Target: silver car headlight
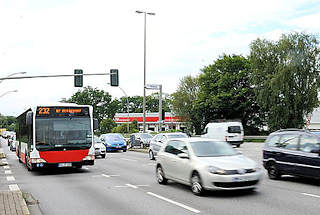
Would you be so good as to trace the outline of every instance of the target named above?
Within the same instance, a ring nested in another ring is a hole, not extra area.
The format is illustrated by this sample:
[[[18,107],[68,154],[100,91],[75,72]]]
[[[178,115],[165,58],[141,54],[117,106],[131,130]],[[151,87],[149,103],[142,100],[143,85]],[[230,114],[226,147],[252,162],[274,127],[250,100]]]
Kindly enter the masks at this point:
[[[221,169],[217,167],[211,166],[209,166],[208,169],[209,172],[213,174],[225,175],[226,174],[226,170]]]

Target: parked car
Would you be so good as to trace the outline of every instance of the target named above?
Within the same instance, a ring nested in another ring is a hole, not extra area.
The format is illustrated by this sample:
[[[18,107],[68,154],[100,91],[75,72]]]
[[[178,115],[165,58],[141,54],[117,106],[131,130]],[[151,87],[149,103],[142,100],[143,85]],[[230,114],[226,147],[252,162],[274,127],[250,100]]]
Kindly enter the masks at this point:
[[[106,147],[97,136],[94,136],[94,143],[95,153],[95,157],[100,156],[103,158],[105,158],[106,154]]]
[[[227,190],[250,189],[256,188],[262,176],[262,171],[254,161],[246,157],[240,153],[229,144],[227,142],[205,138],[196,138],[171,139],[161,149],[158,154],[156,169],[156,177],[159,184],[166,184],[168,179],[191,186],[191,190],[194,194],[199,195],[203,194],[207,190]]]
[[[106,151],[114,151],[121,150],[124,152],[126,152],[127,148],[127,146],[126,142],[124,138],[121,134],[117,133],[110,133],[106,134],[102,134],[100,137],[101,142],[106,146]]]
[[[151,134],[145,133],[135,133],[130,135],[130,147],[138,146],[142,148],[145,147],[149,147],[150,143],[150,142],[153,137]]]
[[[213,123],[208,123],[205,128],[201,136],[201,137],[210,138],[218,140],[225,141],[232,145],[236,145],[234,146],[239,147],[243,143],[244,137],[244,133],[243,126],[241,122],[215,122]]]
[[[158,152],[163,144],[167,142],[169,139],[176,138],[188,138],[188,135],[184,133],[180,132],[176,132],[178,133],[160,133],[156,135],[152,138],[150,142],[150,146],[148,151],[149,157],[150,160],[154,160],[157,155]]]
[[[269,179],[279,179],[283,174],[314,178],[320,179],[320,136],[315,132],[310,131],[306,130],[296,129],[284,129],[286,130],[281,130],[271,133],[265,141],[265,145],[263,151],[263,165],[268,172]]]
[[[10,145],[9,147],[11,151],[16,151],[16,140],[11,140]]]

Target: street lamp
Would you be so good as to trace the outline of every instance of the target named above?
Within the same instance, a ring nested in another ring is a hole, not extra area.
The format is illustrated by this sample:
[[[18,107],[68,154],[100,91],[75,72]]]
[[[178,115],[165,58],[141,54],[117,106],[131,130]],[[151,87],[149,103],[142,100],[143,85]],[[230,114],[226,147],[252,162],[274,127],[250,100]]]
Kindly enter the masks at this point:
[[[130,128],[129,127],[129,121],[130,123],[129,114],[129,105],[128,96],[124,90],[119,86],[118,86],[121,91],[123,92],[126,97],[127,103],[127,115],[128,119],[127,126],[127,132],[129,133]]]
[[[0,98],[7,94],[14,92],[18,92],[18,90],[10,90],[12,91],[8,91],[4,93],[1,95],[0,94]]]
[[[143,13],[144,15],[144,76],[143,93],[143,132],[145,132],[146,118],[146,88],[145,90],[146,84],[146,15],[155,15],[155,13],[142,11],[137,10],[136,13],[141,14]]]
[[[6,78],[16,75],[22,74],[26,74],[26,72],[16,72],[18,73],[13,73],[7,76]],[[4,80],[0,80],[0,84],[2,81]]]

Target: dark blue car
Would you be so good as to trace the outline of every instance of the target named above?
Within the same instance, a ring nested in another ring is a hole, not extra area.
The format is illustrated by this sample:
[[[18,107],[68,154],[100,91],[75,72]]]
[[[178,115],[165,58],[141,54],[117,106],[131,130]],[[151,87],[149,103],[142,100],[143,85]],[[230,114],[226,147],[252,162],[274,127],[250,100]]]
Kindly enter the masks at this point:
[[[124,138],[121,134],[115,133],[110,133],[106,134],[102,134],[100,137],[101,142],[106,146],[106,151],[116,151],[121,150],[124,152],[126,152],[127,148],[127,146],[126,142]]]
[[[279,179],[283,175],[292,175],[320,179],[320,136],[315,132],[299,129],[288,129],[284,130],[281,130],[271,133],[266,140],[265,145],[263,152],[263,164],[267,171],[270,179]]]

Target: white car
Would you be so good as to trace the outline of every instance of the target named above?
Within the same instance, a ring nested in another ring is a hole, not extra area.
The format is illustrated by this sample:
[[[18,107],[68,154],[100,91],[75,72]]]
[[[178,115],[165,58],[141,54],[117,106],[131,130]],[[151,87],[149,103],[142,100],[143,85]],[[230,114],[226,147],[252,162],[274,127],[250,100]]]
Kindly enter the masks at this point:
[[[105,158],[106,154],[106,148],[104,144],[102,143],[98,137],[94,136],[94,142],[95,154],[96,158],[98,156],[102,156],[100,157]]]
[[[227,142],[204,138],[185,138],[181,139],[171,139],[159,150],[156,167],[156,177],[159,184],[166,184],[168,179],[191,186],[191,189],[194,194],[199,195],[203,194],[205,190],[227,190],[250,189],[254,189],[258,184],[262,176],[262,170],[258,167],[257,163],[241,154],[229,144]]]
[[[160,133],[156,135],[151,139],[149,148],[148,152],[150,161],[151,160],[155,160],[155,158],[157,155],[157,154],[164,143],[165,144],[169,139],[178,138],[188,138],[188,135],[184,133],[180,132],[175,132],[177,133]]]

